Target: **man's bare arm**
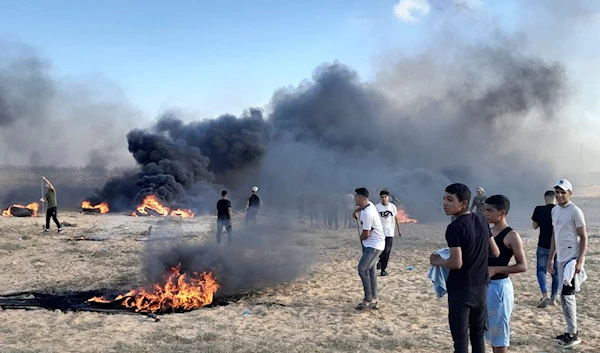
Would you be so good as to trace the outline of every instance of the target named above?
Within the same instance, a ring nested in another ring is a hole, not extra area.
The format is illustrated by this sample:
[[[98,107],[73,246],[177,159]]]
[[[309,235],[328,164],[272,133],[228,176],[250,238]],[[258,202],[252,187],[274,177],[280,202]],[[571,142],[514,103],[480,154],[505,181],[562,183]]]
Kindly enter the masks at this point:
[[[42,176],[42,180],[43,180],[47,183],[50,190],[54,190],[54,188],[51,182],[44,176]]]
[[[362,241],[367,239],[370,235],[370,230],[363,230],[359,238]]]
[[[536,221],[532,221],[533,230],[534,229],[538,229],[539,225]]]
[[[450,256],[448,259],[444,259],[438,254],[432,254],[430,261],[431,265],[436,266],[440,266],[452,270],[456,270],[461,268],[463,264],[462,259],[462,249],[459,247],[451,247],[450,250]]]
[[[580,247],[577,262],[583,264],[585,260],[585,256],[587,251],[588,239],[586,230],[585,226],[583,226],[576,229],[577,233],[580,237]]]
[[[494,238],[495,237],[489,237],[489,255],[494,258],[498,258],[500,254],[500,252],[499,247],[498,247]]]

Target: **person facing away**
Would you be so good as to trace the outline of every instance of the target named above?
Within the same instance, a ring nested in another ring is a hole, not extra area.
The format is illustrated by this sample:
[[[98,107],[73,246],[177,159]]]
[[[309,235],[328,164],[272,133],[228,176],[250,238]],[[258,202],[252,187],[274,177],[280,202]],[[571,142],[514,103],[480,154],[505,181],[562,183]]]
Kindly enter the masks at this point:
[[[62,232],[62,228],[60,223],[57,217],[57,197],[55,188],[52,184],[46,177],[42,176],[41,179],[46,183],[45,188],[47,189],[44,197],[39,200],[42,202],[47,202],[47,206],[45,227],[43,232],[49,232],[50,224],[50,219],[52,219],[56,225],[58,229],[58,233]]]
[[[510,201],[505,195],[494,195],[487,198],[484,205],[484,214],[488,223],[493,225],[491,232],[500,253],[497,258],[489,257],[488,262],[488,270],[491,280],[488,288],[487,307],[488,324],[485,336],[491,343],[494,353],[507,353],[510,345],[510,322],[514,301],[514,291],[513,284],[509,276],[511,274],[526,272],[527,266],[522,240],[519,234],[508,225],[506,217],[510,209]],[[508,266],[513,256],[517,262],[513,265]]]
[[[469,211],[469,202],[471,198],[471,192],[465,184],[455,183],[446,187],[443,199],[443,209],[447,216],[457,216],[456,220],[448,224],[445,236],[450,252],[449,258],[445,259],[438,254],[434,253],[430,255],[430,265],[439,266],[449,269],[449,274],[446,284],[448,297],[449,323],[455,353],[468,353],[469,336],[473,353],[485,353],[484,333],[487,316],[487,295],[490,279],[488,271],[488,256],[498,257],[499,251],[491,232],[489,226],[483,218]]]
[[[377,269],[381,269],[381,276],[386,276],[389,274],[386,269],[388,264],[389,258],[391,252],[394,236],[397,228],[398,236],[399,238],[401,235],[399,222],[396,216],[397,214],[397,209],[395,205],[389,201],[389,191],[383,189],[380,193],[381,202],[375,206],[380,216],[385,237],[385,247],[379,258],[377,265]]]
[[[358,264],[358,273],[362,281],[364,293],[364,300],[355,307],[357,310],[374,309],[378,309],[377,292],[377,284],[376,263],[379,256],[385,247],[384,235],[381,220],[375,206],[369,199],[369,192],[367,188],[362,187],[355,190],[355,203],[360,210],[360,214],[361,232],[359,237],[362,245],[362,256]]]
[[[221,242],[221,237],[223,226],[226,229],[228,238],[228,243],[232,243],[232,207],[231,202],[228,198],[228,193],[226,190],[222,190],[221,195],[221,199],[218,201],[216,206],[217,210],[217,234],[216,232],[217,243],[220,244]]]
[[[552,223],[552,210],[555,206],[556,200],[554,191],[549,190],[544,193],[545,205],[536,206],[531,217],[532,221],[532,225],[534,229],[539,229],[539,234],[536,252],[536,271],[538,283],[542,294],[542,298],[537,307],[544,308],[549,305],[556,305],[557,294],[559,288],[558,273],[556,261],[556,256],[554,259],[554,274],[551,275],[552,279],[551,286],[551,292],[550,297],[548,294],[546,276],[552,237],[553,228]]]
[[[556,258],[559,283],[562,287],[561,294],[561,303],[567,327],[567,331],[553,339],[563,348],[569,348],[581,343],[578,333],[574,277],[569,286],[564,285],[563,281],[565,269],[570,261],[575,261],[575,273],[580,274],[584,267],[588,241],[584,215],[581,209],[570,200],[573,190],[572,185],[567,179],[560,179],[555,185],[554,191],[558,205],[553,208],[551,213],[552,217],[553,234],[547,268],[547,272],[554,274],[554,254]]]
[[[476,191],[477,195],[473,198],[473,201],[471,206],[469,210],[472,212],[474,208],[476,209],[475,213],[480,216],[484,217],[483,213],[484,209],[484,203],[486,199],[485,192],[484,188],[480,186],[481,187],[477,187]]]
[[[342,198],[342,202],[344,205],[343,209],[344,215],[344,228],[348,228],[350,229],[354,228],[354,225],[352,219],[352,214],[354,210],[355,204],[354,195],[350,193],[346,194],[344,194]]]
[[[253,186],[251,195],[247,199],[245,211],[246,214],[245,219],[245,223],[250,223],[257,224],[257,215],[262,205],[262,200],[257,193],[259,187]]]

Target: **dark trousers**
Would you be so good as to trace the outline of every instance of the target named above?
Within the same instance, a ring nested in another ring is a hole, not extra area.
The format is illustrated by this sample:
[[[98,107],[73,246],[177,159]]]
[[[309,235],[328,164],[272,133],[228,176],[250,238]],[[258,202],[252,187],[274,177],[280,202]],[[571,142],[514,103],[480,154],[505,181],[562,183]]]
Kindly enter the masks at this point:
[[[257,221],[257,219],[258,209],[253,207],[249,207],[246,212],[245,219],[245,223],[251,223],[255,225],[256,225]]]
[[[381,266],[381,271],[385,271],[387,267],[392,247],[393,243],[393,237],[385,237],[385,247],[379,258],[379,262]]]
[[[50,227],[50,219],[52,218],[58,229],[59,228],[60,230],[61,226],[60,223],[57,218],[57,207],[51,207],[53,208],[48,208],[46,214],[46,226],[45,224],[46,229],[49,229]]]
[[[352,215],[351,214],[353,210],[351,209],[344,209],[344,228],[354,228]]]
[[[316,228],[320,227],[318,226],[319,220],[319,215],[317,211],[314,207],[312,207],[308,209],[311,227],[315,226]]]
[[[223,227],[225,227],[227,232],[228,240],[229,243],[233,242],[232,241],[232,229],[231,220],[229,219],[224,219],[218,218],[217,221],[217,231],[216,235],[217,239],[217,243],[221,244],[221,236]]]
[[[469,336],[471,341],[472,353],[485,353],[485,349],[484,332],[486,328],[487,320],[487,298],[488,284],[484,285],[463,287],[458,289],[454,288],[448,290],[449,322],[450,329],[454,344],[454,353],[468,353]]]
[[[335,223],[335,227],[337,230],[339,226],[338,221],[338,208],[336,207],[332,207],[326,210],[325,211],[327,216],[326,225],[327,226],[331,228],[332,228]]]

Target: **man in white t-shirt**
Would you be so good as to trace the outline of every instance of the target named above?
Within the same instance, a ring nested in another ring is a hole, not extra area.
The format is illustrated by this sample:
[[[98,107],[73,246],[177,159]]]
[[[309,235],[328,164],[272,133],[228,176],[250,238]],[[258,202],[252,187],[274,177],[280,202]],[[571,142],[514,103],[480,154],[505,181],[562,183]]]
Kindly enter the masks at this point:
[[[355,204],[360,208],[360,221],[362,231],[360,235],[360,239],[362,244],[362,256],[358,265],[358,273],[362,281],[364,292],[364,298],[362,302],[356,306],[356,310],[373,309],[378,309],[377,296],[377,284],[376,263],[379,256],[385,247],[385,234],[384,236],[381,220],[374,204],[369,201],[369,191],[365,188],[357,188],[355,191]]]
[[[397,217],[397,208],[393,203],[389,202],[390,192],[384,189],[380,193],[381,202],[375,205],[381,219],[383,230],[385,237],[385,247],[379,258],[379,262],[377,264],[377,269],[381,269],[381,276],[385,276],[389,273],[386,271],[393,242],[393,239],[396,229],[398,230],[398,236],[401,236],[399,223]]]
[[[570,201],[572,193],[572,185],[567,179],[561,179],[556,184],[554,190],[558,205],[551,210],[553,233],[547,268],[547,272],[554,274],[554,256],[556,255],[559,285],[562,285],[561,300],[563,312],[567,326],[567,332],[554,338],[561,347],[569,348],[582,342],[578,336],[576,303],[574,282],[569,286],[563,284],[563,276],[566,265],[571,261],[576,261],[575,272],[580,273],[583,269],[587,247],[587,240],[586,225],[584,215],[580,208]]]

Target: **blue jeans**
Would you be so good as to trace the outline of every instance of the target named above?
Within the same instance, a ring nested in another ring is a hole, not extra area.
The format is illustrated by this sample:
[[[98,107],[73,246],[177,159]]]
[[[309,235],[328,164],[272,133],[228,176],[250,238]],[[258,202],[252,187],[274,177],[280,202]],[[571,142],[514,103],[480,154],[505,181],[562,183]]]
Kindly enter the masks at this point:
[[[358,273],[362,281],[364,292],[364,300],[369,302],[373,299],[377,299],[377,283],[376,264],[379,257],[383,250],[376,250],[375,248],[362,246],[362,256],[358,265]]]
[[[549,259],[549,249],[542,248],[538,246],[536,251],[537,269],[537,277],[540,288],[543,294],[547,294],[547,285],[546,280],[547,266]],[[558,272],[556,260],[556,256],[555,255],[554,264],[554,275],[552,275],[552,285],[551,298],[552,300],[556,299],[557,294],[559,287]]]

